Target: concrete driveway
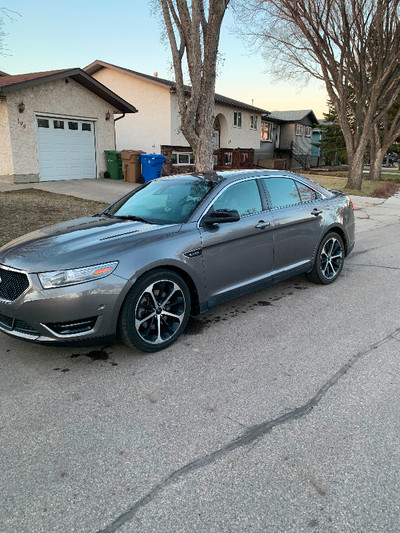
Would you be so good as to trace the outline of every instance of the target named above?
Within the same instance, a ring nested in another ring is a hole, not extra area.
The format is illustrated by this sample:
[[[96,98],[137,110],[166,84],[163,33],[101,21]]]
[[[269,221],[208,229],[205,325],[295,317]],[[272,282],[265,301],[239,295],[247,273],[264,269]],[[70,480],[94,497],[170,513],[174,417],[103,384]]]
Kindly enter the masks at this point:
[[[100,179],[96,180],[90,179],[84,179],[80,180],[51,181],[31,184],[16,184],[0,182],[0,192],[32,188],[38,189],[54,193],[63,194],[96,201],[111,203],[117,200],[122,196],[138,186],[138,184],[126,182],[122,180],[114,180]]]

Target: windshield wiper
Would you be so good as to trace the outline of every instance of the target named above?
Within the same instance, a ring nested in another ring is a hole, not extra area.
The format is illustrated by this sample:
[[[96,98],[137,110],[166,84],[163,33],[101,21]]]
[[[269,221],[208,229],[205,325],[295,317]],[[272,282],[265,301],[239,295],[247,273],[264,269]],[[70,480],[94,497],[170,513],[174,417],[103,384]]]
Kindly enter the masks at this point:
[[[154,224],[154,221],[138,216],[134,215],[112,215],[113,217],[126,220],[143,222],[146,223],[150,224]]]
[[[104,216],[108,218],[112,217],[112,215],[111,215],[107,212],[99,212],[101,213],[96,213],[91,216],[94,217],[99,217]]]

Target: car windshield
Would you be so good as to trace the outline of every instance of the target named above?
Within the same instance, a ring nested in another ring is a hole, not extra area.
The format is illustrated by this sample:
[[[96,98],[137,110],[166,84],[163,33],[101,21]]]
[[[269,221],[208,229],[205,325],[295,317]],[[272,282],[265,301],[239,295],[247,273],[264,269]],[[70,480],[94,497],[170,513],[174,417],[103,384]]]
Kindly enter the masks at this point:
[[[190,176],[160,178],[152,181],[132,192],[132,194],[121,199],[106,210],[105,215],[143,221],[158,224],[173,224],[186,222],[201,201],[212,188],[211,182]]]

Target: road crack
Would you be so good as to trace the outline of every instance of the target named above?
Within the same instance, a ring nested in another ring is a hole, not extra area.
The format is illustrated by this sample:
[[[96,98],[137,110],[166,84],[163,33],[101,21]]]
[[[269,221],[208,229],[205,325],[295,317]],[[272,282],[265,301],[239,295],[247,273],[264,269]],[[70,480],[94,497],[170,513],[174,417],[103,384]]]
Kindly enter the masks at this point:
[[[383,269],[396,270],[400,270],[400,267],[387,266],[383,265],[365,264],[356,263],[352,263],[348,266],[368,267],[379,268]]]
[[[260,438],[268,434],[275,428],[282,425],[305,417],[317,406],[331,388],[335,386],[344,375],[362,358],[392,340],[397,340],[400,333],[399,327],[385,337],[357,353],[334,374],[330,379],[326,381],[313,397],[305,404],[268,421],[251,426],[240,436],[218,449],[202,457],[191,462],[176,470],[157,484],[128,510],[122,514],[110,524],[96,533],[114,533],[125,524],[133,519],[139,510],[154,500],[168,486],[189,474],[216,462],[226,455],[241,447],[248,446]]]

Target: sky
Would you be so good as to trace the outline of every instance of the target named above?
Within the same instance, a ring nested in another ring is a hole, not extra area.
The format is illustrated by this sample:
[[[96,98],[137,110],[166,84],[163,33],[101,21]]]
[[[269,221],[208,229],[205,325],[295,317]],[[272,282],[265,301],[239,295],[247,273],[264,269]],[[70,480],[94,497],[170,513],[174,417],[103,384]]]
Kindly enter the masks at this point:
[[[0,69],[10,74],[17,74],[78,67],[83,68],[97,59],[143,73],[153,75],[156,71],[160,78],[173,79],[170,52],[167,43],[161,39],[162,26],[159,14],[153,12],[150,0],[35,0],[5,0],[1,5],[17,13],[10,13],[11,19],[3,15],[4,48],[0,56]],[[236,35],[233,13],[228,9],[222,26],[219,50],[222,60],[219,65],[215,91],[228,97],[271,111],[279,110],[312,109],[319,119],[327,109],[327,97],[325,89],[321,83],[312,80],[306,87],[301,87],[291,80],[286,80],[283,72],[281,79],[275,80],[267,71],[267,66],[259,53],[248,49],[247,44]]]

